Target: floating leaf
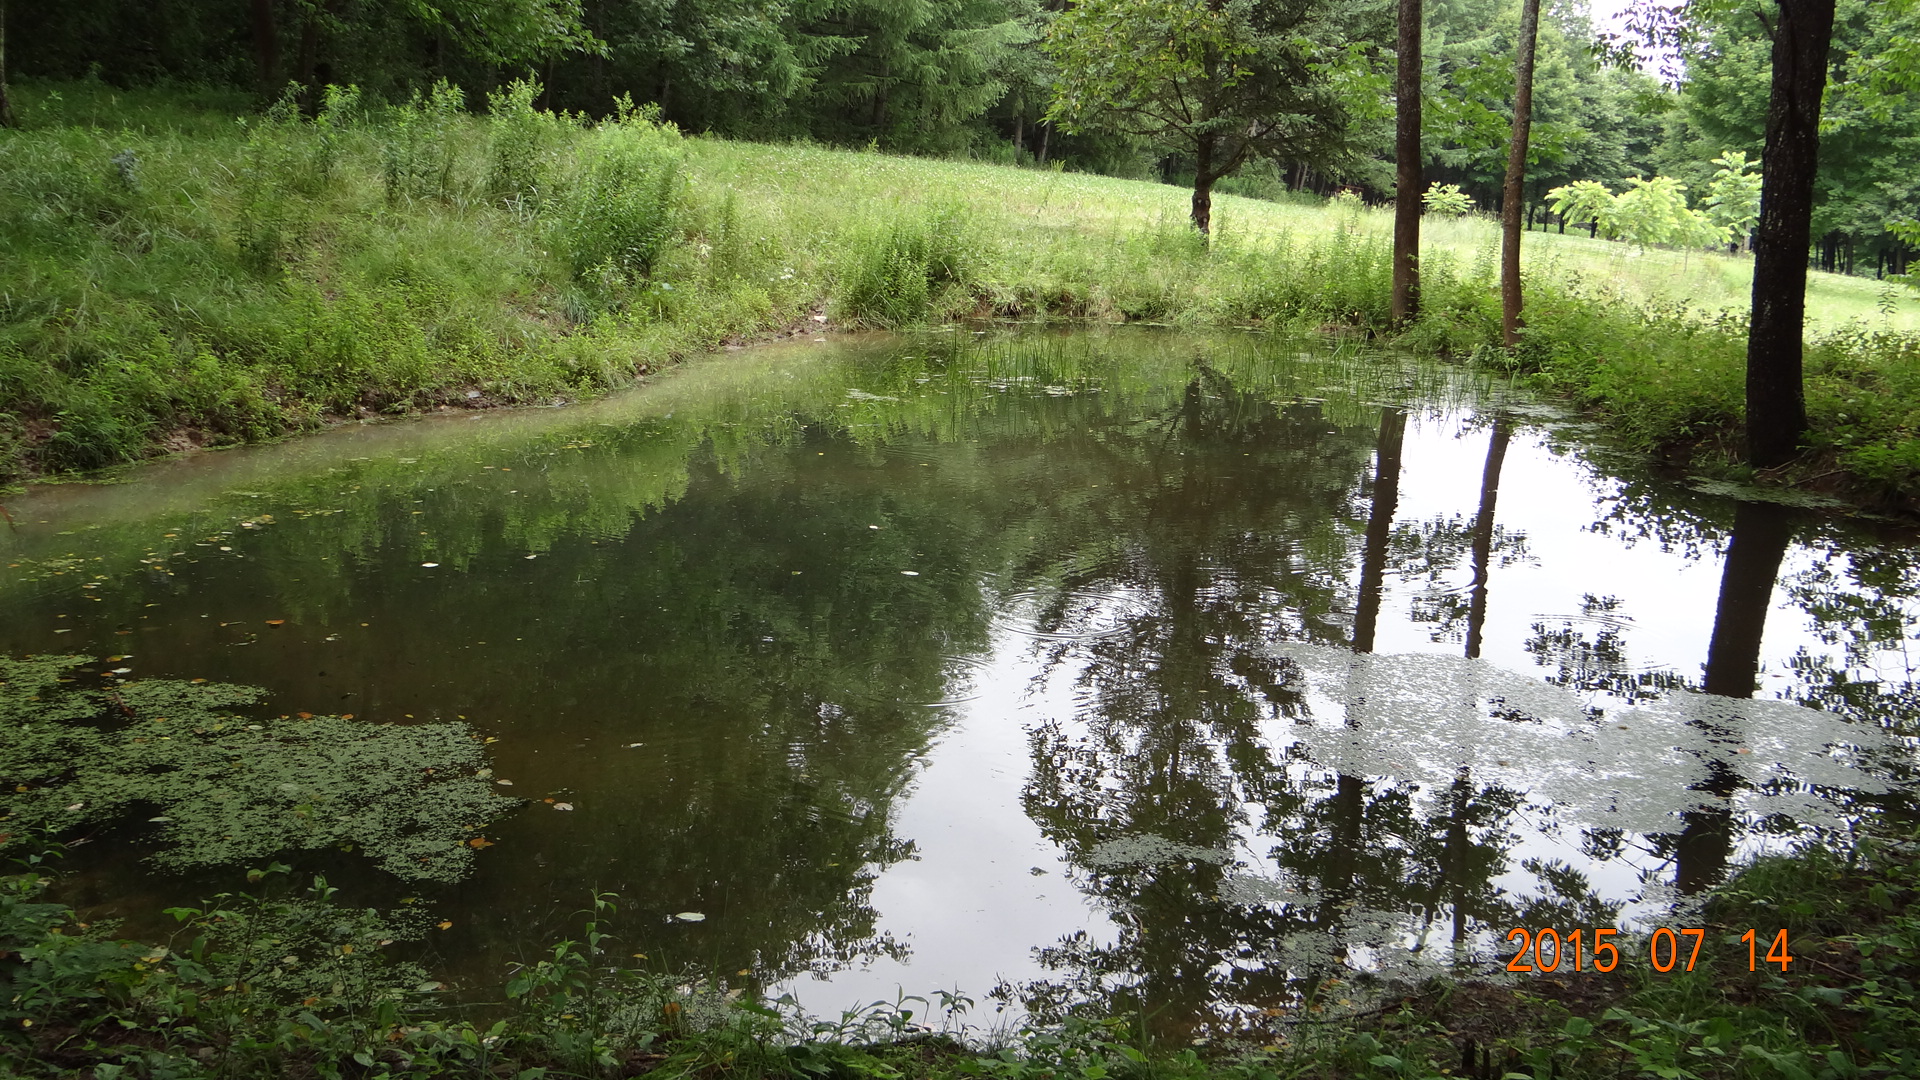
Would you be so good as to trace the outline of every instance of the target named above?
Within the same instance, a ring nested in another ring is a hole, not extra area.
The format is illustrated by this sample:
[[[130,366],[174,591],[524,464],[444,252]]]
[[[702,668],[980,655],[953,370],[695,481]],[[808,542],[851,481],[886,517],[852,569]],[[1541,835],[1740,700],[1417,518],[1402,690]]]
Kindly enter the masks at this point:
[[[475,837],[467,841],[467,846],[477,850],[489,847],[494,846],[494,842],[488,840],[483,837]]]
[[[451,920],[443,920],[437,924],[437,928],[444,931],[450,929],[453,924]]]
[[[566,811],[571,811],[575,808],[571,803],[565,802],[557,802],[552,805],[555,810]]]
[[[918,571],[904,570],[900,574],[907,576],[919,576]]]
[[[425,568],[434,568],[440,565],[436,562],[424,562],[420,565]]]
[[[271,619],[266,620],[266,624],[273,627],[279,627],[285,625],[286,621],[285,619]]]
[[[691,911],[686,911],[674,914],[674,918],[679,921],[686,922],[703,922],[707,917],[704,913]]]

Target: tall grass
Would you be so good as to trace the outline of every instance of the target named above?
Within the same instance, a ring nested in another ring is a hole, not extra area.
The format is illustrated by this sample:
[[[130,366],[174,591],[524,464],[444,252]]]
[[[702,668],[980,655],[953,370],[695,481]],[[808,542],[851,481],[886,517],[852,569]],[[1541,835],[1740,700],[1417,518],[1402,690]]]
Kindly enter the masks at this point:
[[[537,86],[520,81],[489,97],[485,116],[469,115],[465,93],[447,84],[393,107],[334,90],[309,119],[288,99],[260,116],[209,121],[211,101],[180,93],[108,94],[93,85],[20,89],[25,128],[0,139],[0,479],[113,464],[167,448],[263,439],[352,415],[569,398],[600,391],[720,342],[801,328],[819,311],[846,326],[897,327],[963,316],[1327,328],[1387,337],[1388,215],[1367,209],[1220,196],[1211,244],[1185,226],[1185,192],[1163,185],[1060,172],[688,137],[630,105],[602,124],[537,110]],[[1583,237],[1530,233],[1529,341],[1516,355],[1497,351],[1492,223],[1470,219],[1428,220],[1422,319],[1396,339],[1419,352],[1486,357],[1589,401],[1640,446],[1700,448],[1702,463],[1725,463],[1741,416],[1737,303],[1745,262],[1702,253],[1640,252]],[[1891,492],[1920,488],[1920,441],[1889,393],[1919,382],[1909,324],[1920,303],[1816,274],[1814,312],[1827,314],[1814,346],[1809,394],[1826,449],[1845,468]]]

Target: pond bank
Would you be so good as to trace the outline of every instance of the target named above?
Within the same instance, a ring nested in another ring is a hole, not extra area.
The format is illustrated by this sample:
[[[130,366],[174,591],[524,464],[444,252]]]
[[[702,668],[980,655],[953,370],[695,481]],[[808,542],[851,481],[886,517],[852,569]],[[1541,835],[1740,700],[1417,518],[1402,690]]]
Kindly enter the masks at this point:
[[[1367,1078],[1653,1076],[1697,1079],[1914,1076],[1920,1061],[1912,1033],[1920,1015],[1920,866],[1914,859],[1917,836],[1865,839],[1844,855],[1819,846],[1752,864],[1711,896],[1697,924],[1706,931],[1694,962],[1685,943],[1660,972],[1658,945],[1623,935],[1615,974],[1523,975],[1506,984],[1435,979],[1418,986],[1328,983],[1294,1010],[1275,1010],[1187,1041],[1144,1038],[1134,1016],[1084,1016],[1016,1033],[973,1027],[965,998],[909,999],[825,1023],[730,989],[719,974],[660,970],[618,948],[618,898],[601,895],[580,916],[579,939],[556,942],[541,960],[518,969],[486,1008],[449,1008],[441,984],[415,962],[389,956],[390,938],[432,933],[428,915],[403,918],[426,929],[397,930],[379,913],[336,908],[323,880],[304,888],[276,871],[248,874],[248,890],[171,912],[182,927],[171,943],[127,942],[39,896],[48,882],[41,855],[0,887],[0,1075],[24,1077],[257,1077],[628,1076],[918,1080],[967,1076],[1015,1080]],[[1745,930],[1762,927],[1750,965]]]
[[[601,393],[709,349],[822,327],[895,327],[966,318],[1357,332],[1427,356],[1471,358],[1580,403],[1625,444],[1710,477],[1753,479],[1738,463],[1744,362],[1743,319],[1665,299],[1720,273],[1721,256],[1693,255],[1696,268],[1656,288],[1638,278],[1654,263],[1575,237],[1530,233],[1529,339],[1514,353],[1500,349],[1490,239],[1467,225],[1431,220],[1423,318],[1403,334],[1387,333],[1388,245],[1371,211],[1222,198],[1222,226],[1210,247],[1184,226],[1179,188],[1110,178],[687,137],[640,114],[591,128],[502,99],[486,119],[428,106],[388,113],[345,102],[315,121],[277,113],[236,126],[182,94],[125,94],[110,111],[122,128],[103,130],[79,89],[26,88],[21,95],[29,126],[0,143],[0,226],[12,257],[0,272],[6,330],[0,337],[0,482],[95,469],[170,451],[272,439],[346,418],[491,404],[542,404]],[[1817,490],[1866,508],[1911,512],[1920,489],[1920,341],[1889,313],[1880,322],[1830,323],[1811,337],[1807,368],[1812,443],[1802,464],[1760,479],[1780,491]]]

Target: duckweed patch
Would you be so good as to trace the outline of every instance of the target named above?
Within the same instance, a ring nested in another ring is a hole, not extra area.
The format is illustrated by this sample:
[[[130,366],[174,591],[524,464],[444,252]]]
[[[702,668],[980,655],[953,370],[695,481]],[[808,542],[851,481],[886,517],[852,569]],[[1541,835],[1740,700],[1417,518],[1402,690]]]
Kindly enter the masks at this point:
[[[171,870],[241,864],[295,851],[335,848],[360,853],[402,880],[454,881],[469,872],[483,828],[520,802],[494,792],[481,739],[464,723],[395,726],[340,716],[248,717],[244,710],[265,698],[256,688],[175,680],[123,680],[113,671],[96,671],[84,655],[0,660],[0,784],[8,794],[0,826],[0,853],[38,839],[72,836],[90,828],[146,819],[154,828],[153,864]]]

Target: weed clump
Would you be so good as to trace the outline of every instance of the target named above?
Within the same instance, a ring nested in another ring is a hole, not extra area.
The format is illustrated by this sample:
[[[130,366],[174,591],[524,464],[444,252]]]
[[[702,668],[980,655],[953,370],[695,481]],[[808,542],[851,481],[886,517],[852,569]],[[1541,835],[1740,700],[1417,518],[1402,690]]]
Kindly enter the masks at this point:
[[[838,273],[834,307],[838,318],[848,323],[891,329],[919,324],[957,295],[964,307],[969,288],[977,282],[980,256],[966,228],[961,208],[946,205],[920,216],[904,216],[861,232],[849,242]]]

